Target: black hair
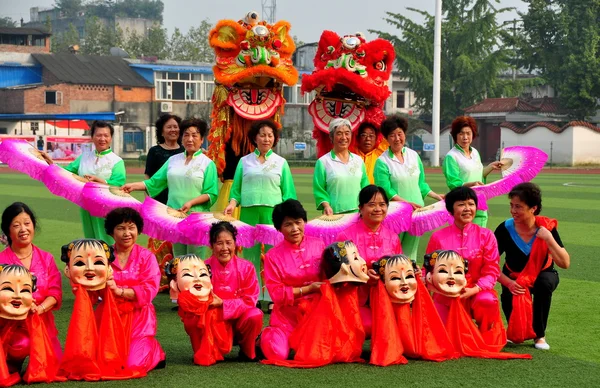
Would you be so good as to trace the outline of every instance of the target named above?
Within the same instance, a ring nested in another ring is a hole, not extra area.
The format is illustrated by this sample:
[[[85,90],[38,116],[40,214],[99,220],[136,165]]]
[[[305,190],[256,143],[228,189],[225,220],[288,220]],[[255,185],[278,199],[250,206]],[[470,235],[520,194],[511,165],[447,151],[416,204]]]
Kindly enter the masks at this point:
[[[97,128],[109,128],[111,137],[114,136],[114,127],[110,123],[103,121],[97,120],[92,123],[92,124],[90,128],[91,137],[93,137]]]
[[[359,203],[359,208],[370,202],[373,197],[378,193],[382,195],[382,197],[386,203],[386,205],[389,205],[389,199],[385,191],[382,187],[374,185],[370,185],[363,187],[360,192],[358,197]]]
[[[0,264],[0,273],[4,272],[8,274],[9,273],[13,272],[17,274],[23,274],[23,273],[31,277],[32,281],[32,292],[35,292],[37,290],[36,283],[37,285],[37,280],[36,276],[31,273],[27,268],[21,265],[15,264]]]
[[[449,213],[453,214],[453,207],[455,202],[461,201],[465,201],[470,199],[474,200],[476,206],[478,205],[478,201],[476,193],[473,189],[464,186],[460,186],[453,189],[445,195],[445,204],[446,208]]]
[[[379,134],[380,130],[379,129],[376,125],[372,123],[367,121],[363,121],[358,127],[356,132],[356,136],[358,137],[368,128],[372,129],[375,133],[375,135]]]
[[[268,119],[253,122],[249,131],[248,132],[248,139],[253,146],[257,148],[256,137],[260,133],[260,129],[266,126],[272,129],[274,137],[273,148],[278,143],[279,137],[279,129],[276,123],[272,120]]]
[[[386,139],[390,133],[399,128],[406,134],[408,130],[408,122],[406,118],[396,115],[392,115],[383,120],[380,126],[381,133]]]
[[[277,205],[273,208],[272,217],[273,225],[275,226],[276,230],[280,231],[282,225],[285,218],[288,217],[295,219],[299,219],[300,218],[307,222],[307,213],[300,202],[294,199],[289,199]]]
[[[180,263],[184,261],[192,260],[196,260],[203,261],[200,257],[194,254],[184,254],[186,255],[177,256],[172,259],[166,263],[164,270],[167,277],[169,281],[176,278],[177,268]],[[210,265],[205,263],[208,270],[209,275],[212,279],[212,273]]]
[[[349,259],[347,255],[347,248],[350,247],[355,246],[354,242],[350,240],[336,242],[326,247],[322,254],[321,267],[321,271],[326,279],[329,279],[339,272],[342,264],[349,264]]]
[[[135,224],[138,230],[138,233],[141,234],[143,230],[143,220],[139,212],[134,209],[130,207],[119,207],[121,208],[116,208],[108,213],[105,219],[104,226],[105,230],[108,235],[113,236],[114,230],[116,226],[122,223],[127,222],[131,222]]]
[[[28,214],[32,221],[35,231],[37,228],[37,223],[36,218],[32,210],[25,203],[19,202],[14,202],[5,209],[2,214],[1,229],[5,235],[9,246],[13,243],[10,237],[10,226],[14,218],[18,216],[19,214],[24,213]]]
[[[533,215],[539,215],[542,209],[542,196],[540,187],[536,184],[530,182],[526,182],[517,185],[512,188],[508,195],[509,198],[517,197],[529,207],[531,208],[535,206],[537,207]]]
[[[182,121],[180,125],[180,136],[182,137],[185,131],[191,127],[196,127],[201,138],[204,139],[208,132],[208,126],[207,122],[201,119],[197,118],[189,118]]]
[[[386,266],[391,266],[397,262],[406,261],[411,263],[414,271],[418,271],[416,260],[412,259],[407,256],[403,254],[396,255],[391,256],[387,255],[382,257],[378,260],[372,263],[372,269],[376,271],[380,275],[380,279],[383,281],[385,280],[383,276],[384,276]]]
[[[81,247],[86,248],[91,247],[104,250],[109,264],[115,260],[114,249],[102,240],[92,239],[77,239],[68,244],[61,246],[61,259],[65,264],[69,265],[71,253],[73,250],[77,250],[81,248]]]
[[[468,261],[462,257],[459,253],[453,250],[438,250],[424,255],[424,267],[427,273],[432,273],[434,269],[435,265],[438,260],[447,260],[453,258],[458,257],[463,260],[465,275],[468,271]]]
[[[222,232],[227,232],[231,234],[233,238],[234,242],[236,242],[237,236],[237,229],[230,222],[226,221],[220,221],[211,225],[209,233],[209,241],[211,246],[217,241],[218,235]]]
[[[165,143],[165,139],[162,133],[165,125],[168,121],[172,119],[176,121],[179,127],[181,125],[182,119],[178,116],[170,113],[166,113],[159,116],[155,123],[156,131],[155,133],[156,135],[157,144],[161,144]],[[178,137],[178,143],[181,143],[181,138],[182,132],[180,127],[179,139]]]

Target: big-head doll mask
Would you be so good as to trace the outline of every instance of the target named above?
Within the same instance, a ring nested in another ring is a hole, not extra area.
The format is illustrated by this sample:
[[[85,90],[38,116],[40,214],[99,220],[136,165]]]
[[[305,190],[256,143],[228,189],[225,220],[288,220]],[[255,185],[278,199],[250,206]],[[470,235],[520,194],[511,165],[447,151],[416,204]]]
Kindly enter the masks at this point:
[[[112,269],[110,265],[115,258],[112,248],[108,244],[101,240],[89,239],[80,239],[63,246],[61,252],[61,260],[67,264],[64,271],[65,274],[70,280],[73,285],[79,285],[90,291],[100,290],[105,288],[108,279],[112,273]]]
[[[36,286],[36,279],[25,267],[17,265],[10,265],[0,264],[0,318],[11,320],[25,320],[33,304],[33,296]]]
[[[170,279],[170,287],[179,292],[189,290],[191,294],[201,301],[207,301],[212,291],[211,275],[210,266],[206,265],[202,259],[193,254],[188,254],[181,256],[177,256],[166,265],[165,271]]]
[[[468,263],[463,257],[453,250],[439,250],[425,256],[424,266],[427,272],[426,277],[426,282],[430,289],[437,293],[450,297],[459,297],[467,283],[466,275],[468,268]]]
[[[367,266],[365,260],[361,257],[355,244],[351,240],[334,243],[325,248],[322,258],[322,270],[331,284],[350,282],[366,283],[369,279],[367,272]]]
[[[372,264],[373,268],[384,282],[386,290],[392,303],[411,303],[414,299],[417,289],[417,270],[416,262],[404,255],[385,256]]]

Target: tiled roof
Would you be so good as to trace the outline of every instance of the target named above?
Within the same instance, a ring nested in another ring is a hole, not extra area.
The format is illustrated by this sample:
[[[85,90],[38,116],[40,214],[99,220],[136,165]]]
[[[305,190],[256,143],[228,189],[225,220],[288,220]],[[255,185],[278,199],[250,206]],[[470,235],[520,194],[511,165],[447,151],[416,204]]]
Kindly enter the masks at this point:
[[[465,108],[464,112],[468,114],[479,113],[497,113],[520,112],[536,112],[540,109],[532,105],[517,97],[511,98],[488,98],[472,106]]]
[[[47,36],[52,35],[44,29],[40,28],[20,27],[0,27],[0,34],[7,35],[45,35]]]
[[[600,128],[593,124],[588,122],[580,121],[572,121],[560,127],[550,122],[537,122],[530,125],[526,127],[522,127],[518,126],[513,123],[509,122],[502,122],[499,126],[509,129],[518,134],[523,134],[529,131],[534,128],[539,127],[544,127],[555,133],[561,133],[565,130],[570,127],[579,126],[585,127],[600,133]]]
[[[594,131],[600,133],[600,127],[597,126],[591,123],[582,121],[572,121],[568,123],[562,128],[570,127],[579,126],[585,127]]]

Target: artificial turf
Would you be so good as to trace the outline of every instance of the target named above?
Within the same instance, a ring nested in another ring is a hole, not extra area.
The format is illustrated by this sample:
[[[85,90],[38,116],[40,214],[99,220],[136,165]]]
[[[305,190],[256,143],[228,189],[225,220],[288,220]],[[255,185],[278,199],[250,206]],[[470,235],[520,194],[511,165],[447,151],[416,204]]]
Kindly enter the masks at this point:
[[[410,361],[408,365],[381,368],[368,365],[335,365],[309,370],[296,370],[236,361],[237,351],[236,346],[225,362],[209,367],[192,365],[191,345],[177,314],[171,310],[172,305],[167,294],[159,294],[155,300],[158,322],[158,337],[167,355],[167,368],[150,373],[145,379],[96,383],[102,386],[147,387],[195,386],[200,387],[268,387],[272,386],[303,387],[336,386],[352,387],[379,386],[412,386],[416,384],[429,387],[468,386],[487,387],[596,387],[600,386],[600,273],[595,263],[595,256],[600,250],[600,234],[597,227],[600,216],[600,177],[596,175],[556,174],[545,172],[534,180],[543,189],[543,214],[558,219],[561,238],[571,256],[571,269],[560,271],[560,284],[554,295],[547,334],[551,350],[546,352],[533,349],[530,342],[523,345],[508,345],[507,350],[515,352],[529,352],[534,356],[532,361],[510,361],[463,359],[441,363]],[[40,229],[35,236],[35,244],[58,258],[61,245],[81,236],[82,231],[77,207],[64,199],[52,196],[42,184],[18,173],[0,173],[0,210],[15,201],[24,201],[37,213]],[[298,196],[309,212],[309,219],[317,215],[312,194],[312,174],[294,174]],[[54,314],[63,344],[74,298],[66,282],[63,278],[63,308]],[[508,201],[504,196],[489,201],[489,226],[492,230],[509,215]],[[434,191],[444,192],[445,186],[442,175],[430,173],[426,178]],[[429,233],[421,239],[419,255],[424,252]],[[142,175],[129,175],[128,182],[140,180]],[[67,382],[69,386],[84,386],[90,383]],[[138,242],[144,246],[148,238],[141,236]],[[59,262],[60,270],[65,266]]]

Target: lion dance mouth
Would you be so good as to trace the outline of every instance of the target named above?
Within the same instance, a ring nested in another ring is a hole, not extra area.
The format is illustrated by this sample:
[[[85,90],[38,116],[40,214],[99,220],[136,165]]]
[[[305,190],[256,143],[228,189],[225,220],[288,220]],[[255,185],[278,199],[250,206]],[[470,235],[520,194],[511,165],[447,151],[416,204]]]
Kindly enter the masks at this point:
[[[331,31],[324,31],[321,36],[314,61],[315,69],[312,74],[302,76],[302,92],[307,93],[315,91],[315,97],[309,107],[314,126],[313,136],[317,141],[318,157],[331,150],[332,146],[329,136],[329,123],[336,118],[343,118],[349,121],[354,132],[364,120],[379,126],[384,117],[383,108],[386,100],[391,93],[388,84],[395,56],[394,48],[388,40],[376,39],[367,43],[362,34],[341,36]]]

